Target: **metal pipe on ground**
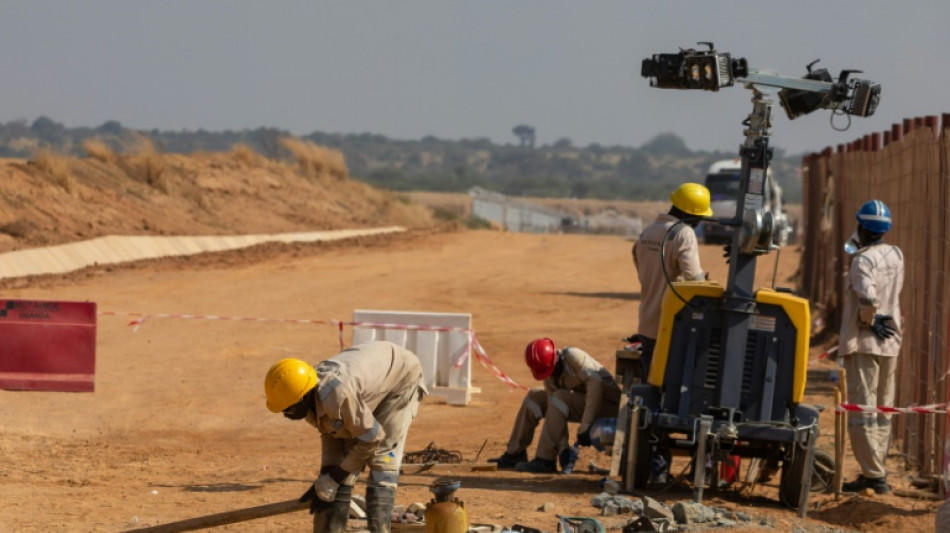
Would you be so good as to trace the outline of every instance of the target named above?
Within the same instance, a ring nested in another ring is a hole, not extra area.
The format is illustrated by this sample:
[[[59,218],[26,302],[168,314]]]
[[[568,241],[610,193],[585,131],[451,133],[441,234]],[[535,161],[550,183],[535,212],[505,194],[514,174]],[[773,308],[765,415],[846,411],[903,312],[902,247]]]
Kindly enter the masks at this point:
[[[266,517],[309,509],[309,502],[300,502],[297,498],[280,502],[197,517],[161,525],[144,527],[125,531],[124,533],[175,533],[192,531]]]

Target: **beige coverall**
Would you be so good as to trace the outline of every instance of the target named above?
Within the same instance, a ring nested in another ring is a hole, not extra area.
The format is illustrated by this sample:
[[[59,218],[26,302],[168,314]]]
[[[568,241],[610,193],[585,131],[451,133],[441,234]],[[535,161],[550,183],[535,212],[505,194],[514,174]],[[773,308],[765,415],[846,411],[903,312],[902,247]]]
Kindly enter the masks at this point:
[[[846,370],[848,403],[876,406],[893,406],[895,394],[896,363],[902,340],[902,325],[899,298],[903,283],[904,273],[903,254],[897,246],[880,243],[861,248],[852,258],[846,285],[839,344],[839,352]],[[890,439],[890,414],[850,413],[848,424],[853,451],[866,479],[879,479],[887,476],[885,461]],[[893,316],[898,332],[889,339],[880,340],[870,328],[876,314]]]
[[[667,231],[678,219],[671,215],[661,213],[641,234],[639,239],[633,246],[632,253],[641,286],[638,333],[642,336],[655,340],[658,333],[662,301],[667,285],[661,261],[661,244]],[[701,280],[704,276],[699,258],[697,238],[693,229],[684,223],[679,225],[672,235],[667,238],[665,250],[666,269],[671,281],[684,280]]]
[[[416,355],[402,347],[386,341],[371,341],[349,347],[316,367],[318,378],[315,416],[312,410],[306,420],[320,431],[322,442],[322,467],[338,465],[345,471],[358,474],[367,463],[370,468],[368,486],[393,487],[397,485],[404,445],[410,423],[417,413],[420,400],[426,393],[422,368]]]
[[[578,433],[586,431],[596,418],[617,417],[620,390],[614,378],[607,369],[585,351],[574,347],[565,347],[558,351],[558,355],[563,364],[563,369],[558,376],[551,375],[542,382],[544,386],[530,389],[526,395],[517,416],[507,448],[507,454],[516,455],[526,450],[533,440],[535,430],[540,421],[544,420],[535,456],[547,460],[555,461],[559,452],[569,446],[568,422],[580,422]]]

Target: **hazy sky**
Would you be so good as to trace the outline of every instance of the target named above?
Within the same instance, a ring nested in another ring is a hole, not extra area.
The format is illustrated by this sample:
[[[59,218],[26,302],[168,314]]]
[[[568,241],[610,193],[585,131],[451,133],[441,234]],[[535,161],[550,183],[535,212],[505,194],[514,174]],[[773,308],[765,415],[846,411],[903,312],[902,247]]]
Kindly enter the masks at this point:
[[[836,76],[844,68],[863,69],[861,76],[882,84],[882,100],[875,117],[854,120],[849,132],[832,131],[827,110],[789,121],[776,102],[772,144],[794,154],[850,141],[910,117],[950,112],[950,69],[945,58],[950,50],[950,0],[625,1],[501,0],[300,1],[168,0],[0,1],[0,6],[0,122],[47,116],[70,127],[97,126],[110,119],[136,129],[239,130],[269,125],[301,134],[313,132],[376,133],[399,139],[418,139],[429,134],[443,139],[488,138],[497,143],[517,143],[511,129],[520,122],[536,127],[539,144],[568,138],[581,147],[591,144],[639,146],[663,131],[683,136],[689,148],[735,150],[742,140],[742,121],[752,109],[749,90],[734,86],[717,93],[651,89],[640,73],[642,58],[708,41],[757,67],[795,78],[805,73],[805,65],[816,58]]]

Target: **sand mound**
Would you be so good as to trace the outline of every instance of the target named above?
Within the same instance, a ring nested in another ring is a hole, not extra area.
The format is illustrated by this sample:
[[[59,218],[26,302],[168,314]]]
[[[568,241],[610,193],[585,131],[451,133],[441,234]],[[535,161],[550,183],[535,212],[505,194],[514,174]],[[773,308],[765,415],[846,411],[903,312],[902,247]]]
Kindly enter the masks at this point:
[[[331,158],[322,166],[314,160],[325,152],[310,150],[291,163],[272,161],[238,148],[231,152],[183,155],[158,153],[146,146],[128,154],[116,154],[91,147],[87,158],[68,158],[45,150],[29,160],[0,159],[0,252],[58,244],[109,235],[223,235],[325,230],[397,225],[413,229],[435,225],[431,211],[404,198],[349,178],[341,159]]]

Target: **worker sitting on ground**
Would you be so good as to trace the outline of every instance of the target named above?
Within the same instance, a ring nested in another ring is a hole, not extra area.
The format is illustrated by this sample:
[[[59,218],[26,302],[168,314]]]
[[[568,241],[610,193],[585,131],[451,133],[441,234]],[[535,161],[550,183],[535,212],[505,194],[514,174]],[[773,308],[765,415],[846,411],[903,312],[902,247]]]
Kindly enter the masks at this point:
[[[596,418],[616,417],[619,403],[620,390],[613,376],[594,358],[580,348],[568,347],[558,350],[550,338],[539,338],[528,344],[525,351],[525,360],[535,379],[543,382],[544,386],[530,389],[526,395],[516,418],[507,449],[502,456],[489,460],[497,463],[499,468],[514,468],[520,471],[539,473],[554,473],[558,471],[556,460],[560,460],[562,472],[570,472],[576,459],[576,448],[569,445],[568,422],[579,422],[576,445],[591,446],[590,428]],[[533,439],[535,429],[542,419],[544,420],[534,459],[527,461],[527,449]]]
[[[374,533],[390,533],[391,515],[407,431],[424,393],[423,372],[417,356],[400,346],[384,341],[372,341],[350,347],[314,367],[299,359],[284,359],[274,364],[266,374],[264,385],[269,410],[293,420],[304,419],[320,431],[322,444],[322,463],[320,474],[299,501],[310,502],[314,532],[344,533],[346,527],[353,487],[360,471],[369,464],[366,494],[368,529]]]

